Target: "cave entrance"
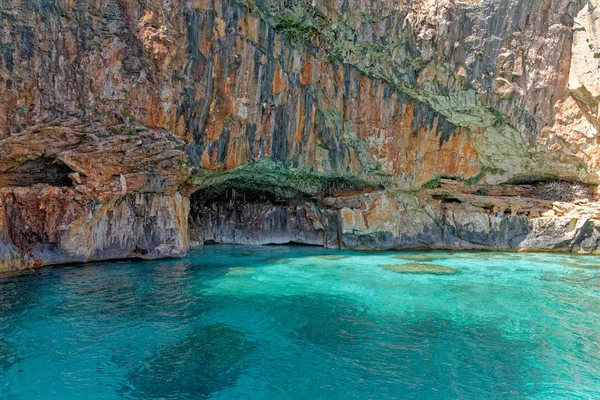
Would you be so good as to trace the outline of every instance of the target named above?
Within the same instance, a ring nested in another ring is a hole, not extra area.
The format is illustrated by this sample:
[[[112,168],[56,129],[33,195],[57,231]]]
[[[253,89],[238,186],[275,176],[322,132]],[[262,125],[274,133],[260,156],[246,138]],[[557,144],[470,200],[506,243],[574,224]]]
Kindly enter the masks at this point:
[[[26,187],[38,184],[45,184],[60,187],[68,187],[73,185],[72,181],[69,176],[72,171],[69,167],[62,162],[51,158],[42,157],[35,160],[27,161],[7,171],[0,173],[0,187]]]
[[[191,195],[190,228],[190,238],[193,245],[219,244],[268,245],[291,244],[314,245],[338,248],[337,235],[338,223],[337,212],[321,207],[316,200],[300,193],[292,188],[263,185],[258,185],[254,182],[233,180],[202,188]]]

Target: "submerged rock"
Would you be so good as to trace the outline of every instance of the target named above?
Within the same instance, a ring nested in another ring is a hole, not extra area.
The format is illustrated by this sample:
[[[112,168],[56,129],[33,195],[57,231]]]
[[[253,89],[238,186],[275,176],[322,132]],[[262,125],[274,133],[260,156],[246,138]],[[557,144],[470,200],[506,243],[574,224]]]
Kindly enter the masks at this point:
[[[243,252],[239,252],[232,255],[235,257],[257,257],[262,255],[264,254],[260,252],[244,251]]]
[[[241,372],[241,362],[254,351],[255,345],[246,339],[243,333],[225,325],[215,324],[196,329],[192,334],[174,345],[148,358],[137,368],[127,374],[128,385],[122,390],[140,398],[174,398],[183,394],[192,398],[203,398],[234,383]]]
[[[436,274],[440,275],[449,274],[453,274],[458,273],[458,270],[448,267],[434,264],[418,263],[411,262],[413,263],[399,264],[392,264],[380,265],[383,269],[394,272],[398,273],[417,274]]]
[[[249,267],[243,267],[238,266],[234,267],[228,269],[227,274],[229,276],[242,276],[251,275],[255,272],[255,268]]]
[[[569,263],[564,264],[564,265],[570,268],[584,269],[589,270],[600,270],[600,265],[592,265]]]
[[[288,262],[290,260],[289,258],[273,257],[268,257],[261,260],[262,261],[271,264],[280,264]]]
[[[577,268],[579,268],[591,270],[600,270],[600,265],[582,265]]]

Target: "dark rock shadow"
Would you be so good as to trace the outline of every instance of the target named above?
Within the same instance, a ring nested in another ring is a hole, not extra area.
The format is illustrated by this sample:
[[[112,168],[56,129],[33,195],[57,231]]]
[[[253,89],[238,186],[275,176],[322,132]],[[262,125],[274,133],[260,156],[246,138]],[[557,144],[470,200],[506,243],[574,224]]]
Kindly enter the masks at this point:
[[[205,398],[217,391],[234,384],[242,371],[242,363],[257,347],[245,337],[243,333],[225,325],[219,324],[214,324],[195,329],[189,336],[170,347],[157,352],[143,361],[140,366],[130,371],[126,377],[127,381],[123,384],[122,393],[134,398],[147,399],[182,398]]]

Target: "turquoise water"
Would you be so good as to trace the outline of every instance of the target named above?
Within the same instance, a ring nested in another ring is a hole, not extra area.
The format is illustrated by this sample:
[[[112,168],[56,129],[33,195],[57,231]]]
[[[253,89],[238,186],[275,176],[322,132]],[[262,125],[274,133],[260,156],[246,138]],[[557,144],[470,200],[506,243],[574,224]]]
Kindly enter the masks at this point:
[[[600,273],[598,257],[537,254],[350,252],[298,246],[268,247],[208,246],[184,259],[150,262],[120,262],[56,268],[21,276],[0,278],[0,398],[17,399],[156,399],[494,399],[517,398],[544,399],[599,399],[600,395]],[[380,266],[406,263],[424,255],[431,258],[421,262],[455,268],[459,273],[449,275],[402,274]]]

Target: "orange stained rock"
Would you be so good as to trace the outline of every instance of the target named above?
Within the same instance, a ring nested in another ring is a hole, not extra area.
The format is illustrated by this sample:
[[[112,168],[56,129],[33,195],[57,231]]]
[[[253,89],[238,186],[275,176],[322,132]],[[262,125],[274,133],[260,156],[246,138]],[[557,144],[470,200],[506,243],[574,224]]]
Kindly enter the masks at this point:
[[[276,68],[274,75],[273,82],[273,92],[274,94],[278,94],[284,91],[286,87],[283,71],[280,65],[277,65]]]
[[[344,225],[352,225],[347,223],[347,222],[352,221],[354,218],[355,213],[353,210],[346,208],[345,208],[340,211],[340,213],[344,223]]]
[[[200,43],[199,42],[200,49],[200,53],[204,55],[208,55],[211,51],[211,47],[213,42],[211,37],[209,36],[211,35],[203,35],[201,32]]]
[[[205,169],[210,169],[211,163],[210,157],[207,151],[205,149],[203,153],[202,152],[201,163],[201,167]]]
[[[413,131],[414,103],[410,102],[401,106],[394,114],[399,115],[389,122],[385,122],[387,118],[379,111],[364,111],[364,117],[370,121],[376,114],[380,123],[378,128],[369,123],[359,127],[359,137],[366,139],[370,145],[370,152],[376,155],[387,169],[395,176],[410,173],[416,174],[416,185],[420,185],[442,174],[446,175],[469,176],[478,172],[477,153],[472,145],[469,132],[463,129],[456,128],[450,137],[440,144],[440,138],[436,122],[430,127],[421,127],[415,136]],[[380,138],[378,142],[372,138]]]
[[[311,78],[312,68],[310,63],[306,63],[303,68],[300,78],[300,83],[303,85],[307,85],[311,83]]]
[[[247,14],[243,20],[240,20],[240,25],[239,23],[241,33],[251,40],[256,40],[255,33],[255,25],[258,21],[253,17],[251,15]]]
[[[190,2],[190,6],[194,9],[196,9],[202,12],[212,9],[214,2],[213,0],[191,0]]]
[[[147,121],[148,125],[152,128],[158,128],[162,126],[163,114],[159,102],[156,97],[152,96],[149,101],[147,115]]]
[[[226,36],[226,25],[225,21],[221,18],[216,18],[215,21],[215,30],[219,38],[222,38]]]
[[[231,169],[246,164],[248,161],[248,150],[249,152],[247,140],[242,136],[234,138],[229,147],[229,153],[225,161],[225,169]]]
[[[298,113],[298,119],[296,132],[294,136],[294,141],[298,143],[301,143],[303,138],[303,134],[305,127],[305,121],[306,117],[304,109],[304,107],[302,107],[302,103],[301,102],[298,106],[300,109]]]
[[[224,92],[227,99],[231,99],[232,97],[232,78],[231,76],[227,76],[225,82]]]
[[[65,12],[69,12],[75,10],[77,6],[77,0],[62,0],[61,3],[62,3],[62,7]]]

